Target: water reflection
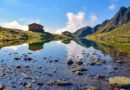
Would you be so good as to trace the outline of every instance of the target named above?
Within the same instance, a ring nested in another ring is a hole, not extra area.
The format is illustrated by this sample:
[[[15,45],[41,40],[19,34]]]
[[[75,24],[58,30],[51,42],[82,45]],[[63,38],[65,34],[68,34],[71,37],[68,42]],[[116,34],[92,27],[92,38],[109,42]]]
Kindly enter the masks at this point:
[[[37,51],[38,50],[43,49],[43,47],[44,43],[39,42],[37,43],[32,43],[27,45],[29,45],[29,49],[33,51]]]
[[[81,88],[76,89],[79,85],[83,85],[87,86],[87,84],[90,85],[92,84],[95,85],[99,83],[99,77],[97,81],[97,76],[100,74],[105,76],[105,80],[108,80],[108,77],[121,75],[124,76],[130,75],[129,71],[128,73],[129,68],[123,67],[127,64],[126,63],[121,65],[116,63],[112,60],[112,55],[117,50],[121,52],[120,50],[115,48],[114,50],[111,49],[114,47],[107,45],[99,44],[94,42],[88,41],[84,39],[80,39],[82,40],[78,40],[69,42],[54,41],[48,42],[40,42],[30,43],[18,45],[10,46],[1,48],[0,51],[0,66],[3,65],[2,67],[6,67],[7,68],[3,71],[11,75],[7,77],[9,78],[0,79],[0,81],[4,82],[7,81],[9,82],[10,90],[13,90],[11,86],[12,75],[14,77],[15,75],[16,80],[19,80],[26,81],[26,79],[20,79],[24,77],[20,77],[27,74],[30,77],[34,79],[39,80],[45,79],[48,81],[52,81],[56,86],[55,82],[57,79],[64,80],[70,80],[73,84],[74,90],[80,90]],[[76,68],[74,67],[82,67],[88,70],[83,72],[81,76],[79,76],[74,72],[72,71]],[[68,60],[73,60],[74,63],[71,67],[67,64]],[[102,85],[105,87],[108,85],[108,82],[103,83],[105,82],[101,78],[100,82],[103,81]],[[84,61],[82,65],[79,65],[76,63],[80,61]],[[47,86],[43,86],[44,90],[49,90]],[[33,88],[33,89],[37,88],[37,84],[35,84]],[[93,61],[95,61],[98,63],[96,64],[92,64]],[[17,90],[24,90],[20,88],[22,87],[18,87]],[[71,90],[68,86],[66,90]],[[97,61],[103,61],[103,63],[97,62]],[[17,81],[12,81],[15,82],[17,85]],[[115,66],[116,68],[115,72],[114,70]],[[77,82],[77,81],[81,81],[82,82]],[[111,50],[113,51],[110,51],[109,53],[109,50]],[[90,80],[94,79],[94,81]],[[90,82],[88,82],[88,81],[92,81]],[[126,62],[129,63],[130,63],[130,62]],[[7,72],[12,72],[10,73]],[[98,87],[101,88],[103,87]],[[102,89],[105,90],[107,89]]]

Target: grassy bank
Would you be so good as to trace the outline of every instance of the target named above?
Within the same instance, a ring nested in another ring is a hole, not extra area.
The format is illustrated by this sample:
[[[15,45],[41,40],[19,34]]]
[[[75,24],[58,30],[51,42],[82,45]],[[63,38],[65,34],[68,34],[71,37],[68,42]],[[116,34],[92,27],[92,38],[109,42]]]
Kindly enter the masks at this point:
[[[74,38],[62,35],[47,33],[48,32],[42,33],[28,31],[24,31],[15,29],[5,28],[0,27],[0,48],[2,48],[4,46],[18,45],[21,44],[28,43],[28,44],[36,42],[47,42],[52,40],[56,41],[58,40],[63,41],[63,42],[72,40]]]
[[[53,40],[51,39],[56,40],[71,40],[72,38],[73,37],[63,36],[65,35],[52,34],[45,32],[46,33],[41,33],[28,31],[24,31],[15,29],[5,28],[0,27],[0,41],[8,41],[21,40],[36,39],[40,39],[45,40],[43,39]]]

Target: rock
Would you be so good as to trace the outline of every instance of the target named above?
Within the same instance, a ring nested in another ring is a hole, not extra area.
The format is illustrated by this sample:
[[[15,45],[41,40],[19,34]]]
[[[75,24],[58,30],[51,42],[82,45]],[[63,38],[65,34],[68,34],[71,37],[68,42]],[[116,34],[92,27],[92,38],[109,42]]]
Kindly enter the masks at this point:
[[[26,68],[30,68],[31,67],[27,65],[23,66]]]
[[[87,71],[87,69],[83,67],[75,67],[73,70],[73,72],[80,71]]]
[[[13,58],[16,60],[20,60],[22,58]]]
[[[29,57],[28,58],[24,58],[25,61],[32,61],[33,59]]]
[[[118,70],[118,68],[116,67],[112,68],[115,70]]]
[[[71,60],[70,59],[67,63],[68,65],[72,65],[74,62]]]
[[[50,81],[46,81],[46,83],[48,86],[52,86],[54,84]]]
[[[24,73],[22,74],[24,78],[25,79],[30,79],[30,77]]]
[[[59,60],[54,60],[54,62],[59,62]]]
[[[73,84],[67,81],[61,80],[57,80],[56,83],[58,86],[66,86],[71,85]]]
[[[56,73],[56,70],[53,70],[53,73]]]
[[[115,62],[121,64],[125,62],[121,60],[115,60]]]
[[[107,63],[105,61],[101,60],[96,60],[98,61],[93,61],[89,64],[92,65],[101,65]]]
[[[82,75],[83,73],[80,71],[79,71],[74,72],[78,75]]]
[[[86,90],[100,90],[95,87],[91,86],[88,86],[87,85]]]
[[[45,56],[43,59],[47,59]]]
[[[37,84],[40,86],[43,86],[43,81],[41,80],[39,80]]]
[[[5,86],[1,83],[0,84],[0,90],[4,90]]]
[[[22,67],[20,65],[16,65],[16,68],[20,69]]]
[[[82,65],[83,63],[83,61],[79,61],[75,64]]]
[[[105,75],[103,74],[98,74],[96,75],[98,79],[104,79],[105,77]]]
[[[30,87],[31,89],[32,85],[31,83],[27,83],[27,85],[25,85],[25,88],[29,89]]]
[[[23,86],[26,86],[28,84],[25,82],[24,81]],[[22,83],[21,82],[21,84],[22,84]]]
[[[36,81],[37,80],[32,80],[32,83],[35,83]]]
[[[52,63],[54,61],[51,60],[48,62]]]
[[[130,78],[126,77],[119,77],[121,76],[117,77],[109,78],[109,82],[111,86],[116,87],[120,87],[121,88],[125,87],[126,88],[130,87]]]
[[[28,61],[34,60],[32,58],[28,57]]]

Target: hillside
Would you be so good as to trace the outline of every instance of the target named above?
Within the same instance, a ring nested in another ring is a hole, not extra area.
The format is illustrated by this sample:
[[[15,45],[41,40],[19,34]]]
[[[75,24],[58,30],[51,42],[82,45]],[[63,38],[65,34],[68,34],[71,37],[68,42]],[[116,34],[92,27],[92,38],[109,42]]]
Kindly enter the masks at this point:
[[[24,31],[16,29],[13,29],[0,27],[0,41],[5,41],[18,40],[26,40],[30,38],[39,38],[43,37],[43,38],[48,36],[49,35],[42,33],[44,34],[38,33],[37,33],[29,31]]]
[[[85,37],[87,35],[95,33],[98,29],[99,29],[100,25],[96,25],[96,26],[92,28],[93,27],[88,26],[80,29],[75,32],[74,35],[78,37]]]
[[[83,35],[83,37],[91,34],[96,34],[94,33],[99,34],[113,31],[114,30],[119,27],[121,27],[129,22],[130,22],[130,7],[126,8],[127,7],[121,7],[119,11],[115,14],[113,18],[109,20],[105,20],[102,24],[97,25],[94,27],[90,29],[86,28],[87,27],[80,29],[75,32],[79,34],[75,34],[80,37]]]
[[[92,34],[92,28],[88,26],[83,28],[82,28],[78,30],[74,33],[74,35],[80,37],[84,37],[89,34]]]
[[[24,31],[16,29],[6,28],[0,27],[0,41],[12,41],[27,40],[36,40],[34,41],[39,40],[69,40],[73,38],[66,36],[62,35],[52,34],[47,32],[41,33],[28,31]]]
[[[112,30],[112,31],[104,33],[96,34],[91,35],[87,36],[87,39],[92,40],[99,40],[113,42],[130,42],[130,22],[128,22],[128,23],[121,26],[117,28]]]
[[[102,33],[111,31],[118,27],[119,27],[129,22],[130,20],[130,7],[126,8],[127,7],[121,7],[120,9],[112,19],[108,20],[107,20],[100,26],[99,31],[98,29],[96,33]]]

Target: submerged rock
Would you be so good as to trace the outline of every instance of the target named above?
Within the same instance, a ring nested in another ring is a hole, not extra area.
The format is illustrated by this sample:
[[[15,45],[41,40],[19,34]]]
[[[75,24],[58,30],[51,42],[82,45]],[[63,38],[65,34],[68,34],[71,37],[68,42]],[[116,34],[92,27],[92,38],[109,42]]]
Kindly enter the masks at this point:
[[[83,61],[79,61],[75,64],[82,65],[83,63]]]
[[[73,72],[80,71],[87,71],[87,69],[83,67],[75,67],[73,70]]]
[[[74,72],[78,75],[82,75],[83,73],[80,71],[79,71]]]
[[[67,81],[61,80],[57,80],[56,83],[58,86],[66,86],[71,85],[73,84]]]
[[[54,84],[50,81],[46,81],[46,85],[51,86]]]
[[[54,60],[54,62],[59,62],[59,60]]]
[[[86,90],[100,90],[95,87],[91,86],[88,86],[87,85]]]
[[[13,58],[16,60],[21,60],[21,58]]]
[[[109,82],[111,86],[116,87],[122,87],[120,88],[126,87],[126,88],[130,87],[130,78],[126,77],[119,77],[121,76],[117,77],[109,78]]]
[[[125,62],[121,60],[115,60],[115,62],[121,64]]]
[[[16,65],[16,68],[19,69],[22,67],[20,65]]]
[[[0,90],[4,90],[5,86],[5,84],[4,86],[1,82],[0,85]]]
[[[43,86],[43,81],[41,80],[39,80],[37,84],[40,86]]]
[[[35,83],[36,81],[37,80],[32,80],[32,83]]]
[[[93,61],[89,64],[92,65],[101,65],[107,63],[105,61],[101,60],[96,60],[98,61]]]
[[[28,84],[24,86],[26,87],[24,88],[29,89],[33,86],[32,85],[31,83],[26,83]]]
[[[98,74],[95,76],[99,79],[104,79],[106,76],[103,74]]]
[[[74,62],[71,60],[70,59],[67,63],[68,65],[72,65]]]
[[[23,73],[22,76],[23,74],[24,79],[31,79],[27,74]]]

